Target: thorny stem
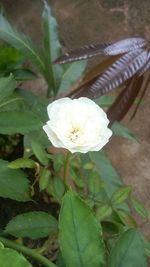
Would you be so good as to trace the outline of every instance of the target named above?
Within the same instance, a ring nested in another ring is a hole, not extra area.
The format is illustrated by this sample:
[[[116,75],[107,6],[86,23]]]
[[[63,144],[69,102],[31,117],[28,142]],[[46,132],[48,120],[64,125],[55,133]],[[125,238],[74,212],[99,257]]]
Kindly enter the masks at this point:
[[[4,246],[15,249],[16,250],[36,260],[44,266],[49,267],[57,267],[57,266],[45,257],[41,255],[34,250],[26,247],[22,245],[18,244],[13,241],[11,241],[5,238],[0,236],[0,242],[2,242]]]

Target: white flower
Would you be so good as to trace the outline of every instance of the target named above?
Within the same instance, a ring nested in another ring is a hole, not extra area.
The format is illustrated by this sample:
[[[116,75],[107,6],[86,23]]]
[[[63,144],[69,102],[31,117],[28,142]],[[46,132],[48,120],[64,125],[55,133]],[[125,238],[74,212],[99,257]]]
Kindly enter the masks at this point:
[[[82,97],[78,99],[63,98],[55,101],[48,105],[47,109],[49,118],[49,120],[43,128],[52,144],[56,147],[60,147],[65,148],[72,152],[72,153],[77,152],[85,153],[89,151],[99,151],[109,140],[113,132],[108,128],[109,121],[104,111],[93,101],[85,97]]]

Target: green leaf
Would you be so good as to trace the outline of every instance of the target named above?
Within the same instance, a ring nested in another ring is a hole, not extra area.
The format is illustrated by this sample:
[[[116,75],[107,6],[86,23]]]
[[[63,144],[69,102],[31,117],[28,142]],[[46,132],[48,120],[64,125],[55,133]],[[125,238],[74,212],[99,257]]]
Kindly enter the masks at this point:
[[[97,152],[91,152],[89,153],[91,160],[95,165],[101,177],[101,178],[104,182],[105,185],[106,183],[106,189],[108,196],[111,196],[122,184],[120,176],[118,174],[112,165],[106,154],[102,149],[101,151]]]
[[[18,111],[4,111],[0,113],[0,133],[3,134],[13,134],[17,133],[24,134],[41,128],[42,124],[42,122],[38,120],[38,118],[34,115],[31,113],[23,111],[22,112]]]
[[[48,140],[47,136],[44,132],[43,129],[39,129],[41,130],[31,132],[27,134],[25,134],[24,139],[24,157],[29,157],[34,154],[33,153],[31,145],[32,142],[40,143],[38,144],[44,149],[50,145],[50,141]],[[49,157],[49,154],[46,156]],[[44,153],[46,153],[45,151]]]
[[[90,176],[89,176],[87,181],[88,191],[93,197],[96,197],[99,193],[100,191],[103,187],[103,180],[102,182],[101,178],[97,172],[93,171]]]
[[[23,34],[18,32],[16,29],[11,26],[11,25],[3,15],[1,12],[0,17],[0,39],[1,39],[6,42],[20,51],[29,58],[34,65],[41,71],[43,71],[44,67],[44,63],[43,63],[42,59],[38,50],[30,38],[29,38]]]
[[[19,158],[13,161],[8,164],[8,167],[12,169],[28,168],[36,168],[37,166],[35,162],[36,161],[31,160],[33,159],[21,158]]]
[[[3,243],[1,241],[0,243],[0,249],[3,249],[4,247]]]
[[[17,91],[20,96],[24,98],[24,99],[28,104],[28,109],[24,109],[27,111],[30,110],[35,116],[39,118],[39,120],[43,122],[43,124],[48,120],[47,109],[48,103],[49,105],[50,100],[45,97],[40,96],[40,97],[37,96],[33,94],[30,90],[26,90],[19,88]],[[43,130],[42,128],[42,132],[44,132]]]
[[[40,191],[45,190],[48,186],[51,175],[51,174],[50,170],[46,169],[43,168],[40,172],[39,177],[39,185]]]
[[[32,266],[26,259],[23,255],[12,249],[8,248],[0,248],[0,266],[3,267],[32,267]]]
[[[133,198],[132,196],[131,201],[133,207],[139,215],[145,219],[149,218],[148,217],[148,212],[144,206],[144,204],[138,199],[134,197]]]
[[[14,170],[7,167],[8,163],[7,161],[1,160],[0,161],[0,196],[4,198],[8,198],[19,201],[26,201],[30,200],[29,193],[29,184],[26,176],[24,172],[20,170]]]
[[[91,152],[90,151],[89,156],[92,162],[95,166],[95,168],[99,174],[103,182],[104,186],[105,195],[107,195],[107,197],[111,198],[112,194],[122,185],[121,177],[119,176],[117,172],[112,165],[111,162],[107,156],[107,155],[104,150],[100,150],[102,151],[95,152]],[[122,203],[120,207],[125,210],[128,211],[129,211],[129,209],[126,203]],[[105,198],[103,202],[105,205],[106,203]],[[88,160],[89,162],[89,159]]]
[[[57,264],[58,267],[66,267],[66,265],[60,251],[59,251],[56,264]]]
[[[135,227],[133,228],[137,227],[137,226],[136,222],[129,212],[127,212],[121,209],[117,209],[115,210],[120,219],[123,223],[129,227]]]
[[[43,19],[43,31],[44,45],[44,49],[43,53],[44,57],[45,65],[46,66],[44,74],[49,86],[55,93],[57,92],[61,77],[62,73],[62,67],[58,65],[54,65],[53,62],[59,55],[60,57],[60,51],[61,47],[59,42],[58,31],[58,26],[55,18],[52,16],[50,7],[48,6],[46,1],[44,1],[44,8],[42,17]]]
[[[64,197],[62,204],[60,215],[59,223],[59,227],[60,231],[59,238],[61,251],[67,267],[98,267],[103,266],[104,262],[104,255],[103,242],[101,234],[101,230],[100,226],[95,218],[92,213],[90,209],[74,192],[68,191]]]
[[[108,201],[108,197],[104,187],[104,184],[100,176],[97,172],[93,171],[91,174],[91,172],[88,174],[87,181],[88,197],[92,200],[97,203],[97,202],[100,203],[107,203]]]
[[[40,102],[41,98],[40,96],[40,98],[34,94],[29,90],[26,90],[22,88],[17,88],[17,93],[27,101],[33,110],[33,107],[37,105],[39,99]]]
[[[44,41],[45,49],[46,49],[45,53],[48,53],[49,60],[51,60],[51,63],[60,55],[61,47],[59,40],[58,31],[58,25],[56,20],[53,16],[51,12],[51,8],[48,5],[46,1],[44,1],[44,8],[42,16],[43,22],[43,27]]]
[[[32,71],[28,69],[23,69],[23,68],[21,69],[16,69],[12,71],[12,73],[17,81],[22,81],[31,80],[35,80],[37,77],[37,75]]]
[[[111,128],[114,134],[118,136],[122,137],[135,142],[139,142],[139,140],[133,132],[119,123],[120,122],[114,122]]]
[[[104,95],[94,101],[96,102],[96,103],[102,107],[110,107],[114,102],[116,98],[116,96],[108,96]]]
[[[78,80],[84,71],[86,67],[87,63],[86,61],[77,61],[79,62],[75,62],[71,64],[70,63],[67,69],[63,74],[61,81],[61,83],[59,89],[59,93],[61,93],[66,90],[69,89],[69,88],[72,84]]]
[[[117,205],[125,201],[129,196],[132,190],[132,187],[130,186],[122,186],[122,187],[117,190],[117,191],[113,193],[111,200],[111,201],[113,205]]]
[[[98,220],[102,220],[107,217],[111,215],[112,211],[112,207],[111,209],[110,205],[106,204],[104,205],[103,205],[96,210],[96,217]]]
[[[45,150],[41,145],[39,142],[35,141],[31,141],[31,147],[33,151],[34,154],[37,158],[43,165],[47,165],[49,161],[48,156],[47,158],[47,154]]]
[[[13,76],[11,75],[8,77],[4,78],[0,78],[0,102],[6,97],[10,96],[13,92],[16,87],[16,82]]]
[[[19,110],[23,111],[25,106],[27,105],[25,104],[27,104],[23,98],[24,97],[22,97],[16,93],[14,93],[9,96],[5,97],[2,101],[1,103],[0,101],[0,112],[5,111],[19,111]]]
[[[102,107],[109,107],[113,104],[117,97],[113,95],[104,95],[102,96],[97,99],[95,99],[95,102]],[[139,100],[139,98],[137,97],[134,102],[134,104],[137,104]]]
[[[83,169],[86,170],[92,170],[94,168],[94,164],[90,162],[87,162],[89,163],[85,163],[83,166]]]
[[[54,192],[57,197],[57,198],[60,202],[65,192],[65,186],[61,178],[62,177],[55,176],[53,180],[53,188]]]
[[[124,232],[124,226],[120,223],[118,223],[114,221],[109,221],[108,218],[105,222],[105,220],[101,222],[104,235],[106,232],[106,235],[117,235]]]
[[[53,166],[56,173],[60,172],[64,165],[64,154],[60,153],[55,153],[57,154],[54,154],[52,158],[53,158]]]
[[[77,173],[70,165],[69,172],[72,180],[74,181],[75,185],[77,185],[77,187],[82,188],[84,188],[84,182],[82,177],[80,177],[79,173]]]
[[[17,67],[20,67],[23,63],[23,56],[18,50],[13,47],[9,46],[5,44],[0,46],[0,70],[1,76],[3,73],[3,75],[9,72],[12,72],[13,69]]]
[[[143,235],[143,237],[142,235],[144,243],[145,251],[145,255],[148,257],[150,257],[150,243],[148,239]]]
[[[65,192],[65,187],[64,183],[60,177],[58,176],[54,176],[54,178],[50,180],[50,184],[49,182],[47,189],[46,188],[46,192],[54,197],[57,201],[61,203],[62,198]]]
[[[7,234],[10,234],[16,237],[28,237],[32,239],[34,239],[43,238],[53,234],[56,232],[57,232],[57,220],[51,215],[45,212],[40,211],[30,212],[19,215],[18,215],[11,220],[7,225],[4,232]]]
[[[130,229],[123,233],[119,239],[116,243],[111,252],[108,262],[108,267],[147,267],[146,261],[144,253],[144,243],[141,238],[141,234],[136,230],[134,229]]]

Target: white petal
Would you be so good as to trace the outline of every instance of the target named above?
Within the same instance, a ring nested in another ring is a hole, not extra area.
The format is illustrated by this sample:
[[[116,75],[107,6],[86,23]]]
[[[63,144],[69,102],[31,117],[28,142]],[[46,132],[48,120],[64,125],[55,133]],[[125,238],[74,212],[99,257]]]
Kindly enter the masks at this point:
[[[53,146],[58,147],[62,147],[63,144],[62,143],[58,138],[56,134],[50,129],[48,125],[44,125],[43,128],[47,135],[49,140],[50,140],[53,145]]]
[[[68,104],[71,100],[72,99],[65,97],[67,98],[64,98],[56,100],[48,105],[47,110],[49,118],[50,118],[54,115],[53,114],[57,115],[57,111],[58,112],[61,107],[62,109],[62,105],[66,103]]]

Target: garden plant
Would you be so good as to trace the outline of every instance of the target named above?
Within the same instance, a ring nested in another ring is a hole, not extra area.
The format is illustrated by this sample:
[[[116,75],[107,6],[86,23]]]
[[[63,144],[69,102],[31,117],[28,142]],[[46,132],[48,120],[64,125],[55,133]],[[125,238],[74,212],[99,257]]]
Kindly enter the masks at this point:
[[[33,266],[62,267],[144,267],[148,266],[147,259],[150,255],[150,243],[140,230],[140,226],[132,214],[133,209],[137,214],[144,225],[148,220],[148,213],[140,199],[135,195],[131,185],[124,185],[119,175],[111,163],[104,146],[109,142],[113,142],[113,134],[128,139],[133,142],[140,142],[134,133],[120,123],[132,105],[134,118],[140,104],[148,85],[149,79],[147,72],[150,65],[149,52],[146,47],[146,42],[143,38],[135,37],[122,40],[112,43],[87,45],[78,49],[70,51],[63,55],[62,48],[59,40],[58,27],[56,20],[52,14],[50,6],[44,1],[42,17],[42,44],[40,48],[27,36],[15,29],[2,11],[0,15],[0,158],[0,200],[1,204],[0,241],[0,267],[29,267]],[[34,81],[40,78],[45,80],[46,94],[36,95],[24,87],[24,81],[32,80],[34,86]],[[100,54],[105,55],[107,58],[96,66],[87,70],[87,59]],[[113,95],[109,92],[120,86],[119,93]]]

